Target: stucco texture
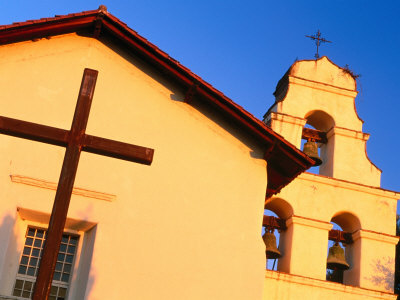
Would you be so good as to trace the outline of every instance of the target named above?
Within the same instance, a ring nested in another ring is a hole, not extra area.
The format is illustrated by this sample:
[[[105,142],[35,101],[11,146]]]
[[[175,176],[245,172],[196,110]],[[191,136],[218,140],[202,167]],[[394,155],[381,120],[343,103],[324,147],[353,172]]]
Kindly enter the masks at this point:
[[[195,101],[193,106],[183,102],[184,92],[141,61],[129,56],[111,43],[72,34],[52,38],[0,46],[0,61],[1,115],[69,130],[84,67],[96,69],[99,74],[86,133],[156,149],[152,166],[147,166],[82,152],[75,186],[96,192],[115,195],[108,201],[73,194],[69,214],[71,229],[81,234],[81,244],[72,279],[69,299],[192,299],[262,299],[265,259],[264,247],[260,234],[267,180],[266,163],[259,148],[237,128],[232,127],[211,109]],[[42,225],[49,215],[54,197],[54,190],[13,182],[9,175],[19,175],[50,182],[57,183],[64,153],[63,148],[0,135],[0,221],[0,235],[3,241],[0,246],[1,294],[10,295],[24,238],[23,234],[27,224]]]

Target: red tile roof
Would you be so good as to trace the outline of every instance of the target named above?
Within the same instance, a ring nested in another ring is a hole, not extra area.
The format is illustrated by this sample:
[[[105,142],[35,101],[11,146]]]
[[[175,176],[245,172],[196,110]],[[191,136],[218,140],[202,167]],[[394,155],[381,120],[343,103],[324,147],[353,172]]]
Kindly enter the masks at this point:
[[[150,42],[117,18],[108,12],[104,6],[99,6],[100,9],[65,15],[57,15],[52,18],[43,18],[39,20],[30,20],[23,22],[17,22],[10,25],[0,26],[0,45],[27,40],[32,40],[49,36],[86,30],[92,33],[93,38],[98,38],[103,35],[110,35],[119,43],[131,53],[137,55],[188,90],[195,93],[196,98],[211,105],[228,118],[230,122],[250,133],[265,149],[265,157],[267,161],[268,183],[266,196],[267,198],[278,192],[298,175],[315,163],[311,159],[262,122],[222,93]]]

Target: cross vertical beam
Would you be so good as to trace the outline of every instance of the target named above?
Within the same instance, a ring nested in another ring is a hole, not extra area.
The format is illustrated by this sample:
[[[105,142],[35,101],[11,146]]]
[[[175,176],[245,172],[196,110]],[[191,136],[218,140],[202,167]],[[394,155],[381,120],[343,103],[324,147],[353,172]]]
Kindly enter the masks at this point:
[[[321,37],[321,33],[319,29],[318,30],[316,35],[312,35],[310,36],[306,35],[306,37],[311,38],[309,39],[315,40],[317,48],[317,53],[316,51],[315,58],[318,59],[319,57],[319,47],[322,41],[323,43],[327,42],[331,43],[331,41],[325,40],[327,39]]]
[[[58,186],[47,233],[47,238],[45,242],[33,296],[33,300],[40,300],[47,299],[50,293],[51,285],[66,219],[75,178],[83,142],[85,137],[85,133],[98,72],[90,69],[85,69],[81,84],[80,90],[73,120],[69,136]]]

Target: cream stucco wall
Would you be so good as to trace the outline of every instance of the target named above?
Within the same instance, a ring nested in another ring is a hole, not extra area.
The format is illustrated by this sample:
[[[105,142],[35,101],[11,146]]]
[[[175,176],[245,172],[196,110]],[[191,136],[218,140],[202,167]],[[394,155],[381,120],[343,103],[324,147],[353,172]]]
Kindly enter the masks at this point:
[[[72,34],[33,42],[29,41],[0,47],[0,87],[3,93],[0,99],[1,115],[69,130],[84,67],[100,71],[86,133],[156,149],[151,167],[82,152],[75,186],[89,191],[72,195],[67,227],[81,235],[81,244],[68,299],[221,299],[262,299],[265,259],[264,247],[260,235],[264,200],[267,181],[266,163],[262,158],[262,150],[237,129],[229,126],[212,111],[200,105],[195,108],[183,102],[183,92],[140,61],[117,49],[93,39]],[[10,296],[24,239],[23,234],[28,224],[41,225],[48,219],[55,193],[49,186],[57,182],[64,152],[63,148],[0,135],[0,234],[2,242],[0,246],[0,294]]]

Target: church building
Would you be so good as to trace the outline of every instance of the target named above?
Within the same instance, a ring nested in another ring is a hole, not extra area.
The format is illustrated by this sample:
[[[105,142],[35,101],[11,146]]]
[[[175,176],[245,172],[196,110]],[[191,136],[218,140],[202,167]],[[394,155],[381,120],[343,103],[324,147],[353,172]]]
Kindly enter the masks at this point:
[[[274,94],[276,101],[260,121],[251,114],[100,6],[99,9],[0,26],[0,185],[0,299],[102,300],[107,299],[240,300],[283,299],[397,299],[393,292],[394,279],[396,202],[400,194],[380,188],[380,169],[369,160],[366,150],[367,133],[362,132],[362,121],[355,110],[356,82],[351,71],[337,66],[326,57],[315,60],[295,62],[279,82]],[[38,286],[42,287],[42,273],[53,274],[46,298],[39,298]],[[75,164],[76,176],[63,170],[68,163]],[[70,181],[71,197],[60,188]],[[275,270],[266,269],[266,261],[274,260]],[[47,253],[51,253],[55,264],[47,264]],[[278,237],[276,245],[264,245],[275,238],[274,232]],[[59,226],[62,230],[58,241],[54,232]],[[310,151],[301,152],[303,141]],[[312,166],[315,173],[304,172]]]
[[[67,176],[59,174],[71,143],[77,145],[81,153],[64,230],[61,234],[58,254],[54,251],[54,271],[48,299],[61,300],[146,299],[262,299],[265,274],[265,247],[261,235],[265,199],[278,192],[296,177],[315,163],[312,159],[237,104],[131,29],[101,6],[96,10],[0,26],[0,86],[2,91],[0,121],[0,274],[0,299],[30,299],[35,294],[34,287],[47,230],[58,185],[63,185]],[[76,121],[83,112],[88,116],[87,127],[76,132]],[[60,214],[54,214],[53,223],[60,224]],[[89,98],[93,100],[89,115],[87,102]],[[49,240],[55,227],[50,225]]]

